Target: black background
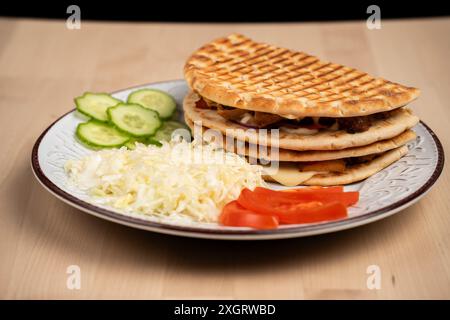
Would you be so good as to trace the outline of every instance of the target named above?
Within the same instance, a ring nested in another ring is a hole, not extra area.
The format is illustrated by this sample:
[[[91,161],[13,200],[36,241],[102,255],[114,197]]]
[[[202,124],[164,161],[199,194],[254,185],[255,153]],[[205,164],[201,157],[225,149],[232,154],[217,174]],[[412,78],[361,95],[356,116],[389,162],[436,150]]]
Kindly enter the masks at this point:
[[[349,301],[260,301],[251,300],[243,301],[230,300],[224,301],[166,301],[34,301],[0,301],[0,308],[5,315],[10,311],[16,319],[31,314],[34,318],[38,315],[42,315],[47,319],[87,319],[96,317],[103,319],[117,318],[124,319],[174,319],[187,320],[192,319],[265,319],[269,320],[282,319],[290,319],[325,318],[331,320],[343,318],[348,319],[386,319],[396,316],[401,319],[423,318],[430,317],[432,312],[438,319],[448,311],[449,301]],[[272,304],[276,306],[276,315],[225,315],[209,314],[204,318],[197,316],[189,315],[180,316],[174,315],[174,308],[183,304],[187,306],[202,306],[217,307],[217,304]]]
[[[170,0],[155,0],[139,1],[133,0],[111,1],[100,0],[80,1],[73,0],[45,1],[11,1],[3,0],[1,6],[0,16],[65,19],[69,16],[66,12],[68,6],[75,3],[81,7],[81,20],[143,21],[168,22],[287,22],[345,20],[365,20],[370,15],[366,12],[368,5],[377,4],[381,9],[381,19],[401,18],[450,16],[449,6],[443,1],[428,0],[424,1],[352,1],[338,0],[332,1],[302,0],[290,1],[280,0],[260,1],[212,0],[207,1],[189,0],[182,1]]]

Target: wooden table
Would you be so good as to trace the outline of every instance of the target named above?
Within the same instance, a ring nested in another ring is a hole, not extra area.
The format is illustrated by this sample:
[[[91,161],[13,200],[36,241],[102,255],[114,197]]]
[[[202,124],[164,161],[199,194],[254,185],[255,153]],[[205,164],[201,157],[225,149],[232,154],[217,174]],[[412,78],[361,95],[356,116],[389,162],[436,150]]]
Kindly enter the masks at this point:
[[[181,78],[184,61],[192,51],[211,39],[233,32],[240,32],[260,40],[312,53],[326,59],[353,66],[386,78],[421,88],[423,96],[411,107],[438,135],[448,153],[450,145],[450,40],[450,18],[401,21],[383,21],[382,30],[368,30],[364,22],[288,24],[175,24],[82,22],[81,30],[67,30],[64,21],[47,21],[12,19],[0,19],[0,127],[2,146],[0,160],[0,298],[66,298],[70,299],[93,298],[149,299],[208,298],[234,299],[263,298],[311,299],[318,298],[450,298],[450,174],[446,167],[434,189],[417,204],[392,217],[363,227],[327,235],[279,241],[245,242],[208,241],[161,235],[133,229],[101,220],[70,207],[45,191],[34,178],[30,168],[30,153],[35,139],[55,119],[73,107],[72,98],[85,91],[110,91],[150,82]],[[81,290],[69,290],[66,286],[68,265],[78,265],[81,270]],[[367,290],[367,267],[374,264],[381,268],[381,290]]]

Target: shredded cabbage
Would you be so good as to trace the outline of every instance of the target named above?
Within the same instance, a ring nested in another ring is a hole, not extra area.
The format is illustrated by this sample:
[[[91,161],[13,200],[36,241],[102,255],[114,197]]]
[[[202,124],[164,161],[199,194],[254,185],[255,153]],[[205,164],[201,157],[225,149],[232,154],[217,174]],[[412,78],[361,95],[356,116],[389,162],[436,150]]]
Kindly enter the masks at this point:
[[[118,149],[100,150],[79,160],[69,160],[65,165],[65,170],[72,182],[79,188],[86,191],[94,202],[98,202],[119,209],[140,214],[163,217],[188,218],[193,221],[206,222],[216,222],[221,209],[227,203],[237,198],[244,187],[252,189],[265,184],[262,178],[262,167],[257,165],[251,165],[243,158],[233,153],[229,153],[212,145],[205,144],[195,141],[191,143],[184,141],[163,142],[162,147],[150,145],[136,144],[135,150],[129,150],[124,147]]]

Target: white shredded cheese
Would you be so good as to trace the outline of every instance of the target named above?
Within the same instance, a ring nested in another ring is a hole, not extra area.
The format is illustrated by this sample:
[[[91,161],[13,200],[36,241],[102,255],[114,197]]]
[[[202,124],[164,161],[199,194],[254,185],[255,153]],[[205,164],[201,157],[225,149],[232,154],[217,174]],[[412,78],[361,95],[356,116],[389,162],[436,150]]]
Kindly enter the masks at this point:
[[[91,197],[93,201],[119,209],[145,215],[185,219],[202,222],[216,222],[221,209],[225,204],[237,198],[244,187],[252,189],[257,186],[264,186],[261,166],[248,164],[245,159],[233,153],[229,153],[212,145],[206,145],[195,141],[191,144],[185,141],[177,142],[164,142],[162,147],[150,145],[136,144],[135,150],[129,150],[124,147],[118,149],[100,150],[79,160],[69,160],[65,165],[65,170],[72,182],[79,188],[86,191]]]

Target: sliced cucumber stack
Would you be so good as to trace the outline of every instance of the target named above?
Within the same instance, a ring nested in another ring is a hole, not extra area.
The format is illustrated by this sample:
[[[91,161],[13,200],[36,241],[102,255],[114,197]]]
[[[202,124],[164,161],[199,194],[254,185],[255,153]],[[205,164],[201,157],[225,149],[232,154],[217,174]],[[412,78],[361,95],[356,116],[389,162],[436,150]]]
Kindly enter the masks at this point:
[[[170,141],[174,132],[180,128],[188,131],[179,133],[185,138],[191,132],[185,124],[172,120],[176,112],[176,103],[172,96],[162,91],[155,89],[142,89],[133,92],[128,96],[127,104],[105,93],[95,93],[87,92],[75,99],[77,110],[92,119],[87,122],[79,124],[76,131],[76,135],[81,142],[87,146],[95,149],[125,146],[129,149],[136,149],[136,142],[160,146],[162,141]]]
[[[77,126],[76,135],[84,144],[90,147],[99,148],[108,148],[119,147],[125,144],[130,140],[130,136],[105,123],[94,120],[91,120],[85,123],[82,123]]]
[[[104,93],[93,93],[87,92],[82,96],[75,98],[75,103],[78,111],[92,118],[102,122],[107,122],[108,120],[107,109],[120,103],[121,101],[112,97],[108,94]]]
[[[132,92],[128,97],[127,103],[135,103],[139,104],[148,109],[156,111],[159,115],[161,119],[168,119],[172,116],[176,109],[176,102],[173,97],[166,93],[162,91],[155,89],[142,89]]]
[[[110,120],[118,129],[135,137],[144,137],[153,135],[162,123],[157,112],[146,108],[138,104],[131,104],[119,103],[118,105],[108,108],[107,112]]]
[[[152,137],[158,141],[170,141],[172,137],[173,132],[177,130],[178,129],[182,129],[186,130],[186,132],[190,134],[190,131],[186,125],[180,122],[174,121],[166,121],[156,133],[156,134]]]

